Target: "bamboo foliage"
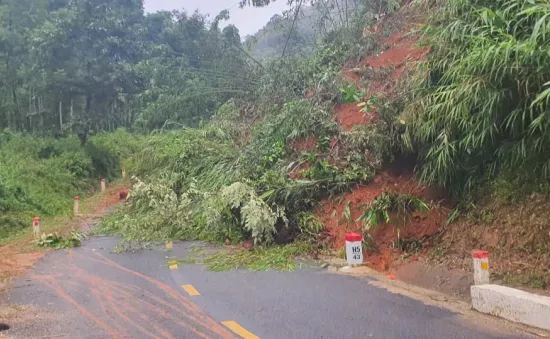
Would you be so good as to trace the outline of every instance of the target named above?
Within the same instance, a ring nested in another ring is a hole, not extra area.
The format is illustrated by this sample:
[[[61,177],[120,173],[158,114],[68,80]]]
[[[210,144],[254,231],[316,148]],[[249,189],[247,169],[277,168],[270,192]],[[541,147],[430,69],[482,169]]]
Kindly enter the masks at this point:
[[[426,181],[444,184],[458,192],[471,189],[482,178],[490,178],[504,171],[514,170],[534,178],[550,179],[550,156],[548,106],[550,98],[550,0],[510,0],[488,1],[446,0],[426,32],[432,46],[429,60],[418,68],[415,78],[417,85],[404,112],[407,128],[403,138],[408,148],[419,152],[422,162],[421,175]]]

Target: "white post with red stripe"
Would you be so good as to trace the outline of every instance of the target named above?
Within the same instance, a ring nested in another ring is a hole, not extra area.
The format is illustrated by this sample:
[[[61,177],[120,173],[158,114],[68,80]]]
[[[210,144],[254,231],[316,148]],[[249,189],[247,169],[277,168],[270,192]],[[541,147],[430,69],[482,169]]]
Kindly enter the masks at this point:
[[[362,235],[355,233],[349,233],[345,235],[346,245],[346,257],[348,264],[352,267],[358,265],[363,265],[362,242]]]
[[[106,181],[105,179],[101,179],[101,192],[103,193],[105,191],[106,185]]]
[[[474,285],[482,285],[489,284],[490,282],[489,261],[488,263],[489,251],[477,250],[472,253],[474,272]]]
[[[40,218],[38,217],[34,217],[33,220],[33,233],[35,237],[39,237],[40,235]]]
[[[73,211],[75,216],[79,214],[79,200],[80,200],[79,196],[75,196],[74,198],[74,202]]]

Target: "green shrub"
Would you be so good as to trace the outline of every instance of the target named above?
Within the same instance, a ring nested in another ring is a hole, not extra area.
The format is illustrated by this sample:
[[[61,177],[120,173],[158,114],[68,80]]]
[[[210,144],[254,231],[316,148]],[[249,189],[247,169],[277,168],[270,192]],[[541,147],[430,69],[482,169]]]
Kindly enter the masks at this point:
[[[23,219],[21,215],[16,216],[6,215],[0,215],[0,241],[6,237],[29,226],[29,222],[25,223],[22,219]]]
[[[104,133],[91,137],[90,141],[96,145],[108,149],[110,153],[116,155],[120,161],[120,165],[127,170],[128,173],[135,173],[139,165],[137,162],[135,155],[142,150],[145,141],[145,137],[137,134],[131,133],[124,129],[117,129],[116,131],[109,133]]]
[[[112,179],[119,176],[121,170],[120,165],[120,159],[118,155],[112,152],[107,146],[94,144],[92,141],[86,143],[85,149],[86,153],[90,158],[92,166],[92,176],[96,178],[101,178]]]
[[[412,212],[418,211],[421,212],[425,212],[429,211],[428,205],[420,199],[409,194],[400,194],[385,192],[383,192],[370,203],[359,218],[357,218],[356,222],[363,222],[363,227],[365,232],[372,230],[381,223],[386,223],[393,222],[396,228],[397,228],[399,238],[400,228],[404,226],[410,217]],[[391,220],[390,217],[391,213],[394,213],[397,220]]]
[[[360,102],[361,100],[365,95],[365,91],[362,91],[358,89],[356,85],[352,84],[351,84],[341,88],[340,90],[342,94],[343,98],[342,97],[343,102],[347,103]]]
[[[98,147],[91,143],[85,149],[81,148],[79,140],[76,136],[70,136],[66,138],[34,137],[34,136],[5,132],[0,134],[0,202],[0,211],[3,215],[0,225],[0,236],[3,237],[31,224],[30,222],[21,224],[13,221],[19,219],[24,220],[34,215],[46,216],[61,215],[68,215],[72,213],[72,198],[76,195],[81,195],[89,189],[91,176],[100,176],[113,177],[118,174],[118,157],[104,146]]]
[[[238,182],[223,188],[215,194],[202,194],[193,188],[179,196],[170,187],[168,183],[156,180],[150,183],[139,181],[132,187],[132,204],[128,209],[115,214],[105,219],[102,225],[102,231],[120,233],[128,240],[149,241],[153,240],[186,239],[190,240],[199,239],[223,241],[227,238],[235,240],[245,239],[251,236],[256,243],[268,243],[272,241],[276,222],[280,219],[284,219],[284,211],[277,209],[273,210],[262,200],[257,196],[252,187],[246,184]]]

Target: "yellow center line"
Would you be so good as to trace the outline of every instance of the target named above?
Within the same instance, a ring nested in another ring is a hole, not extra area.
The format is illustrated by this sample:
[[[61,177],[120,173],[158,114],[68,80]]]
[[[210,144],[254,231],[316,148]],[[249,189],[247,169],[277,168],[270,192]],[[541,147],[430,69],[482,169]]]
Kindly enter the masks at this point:
[[[261,338],[257,336],[248,331],[234,321],[223,321],[222,324],[229,328],[232,331],[244,339],[259,339]]]
[[[187,285],[182,285],[182,288],[191,296],[195,296],[200,295],[200,294],[196,288],[189,284]]]
[[[173,264],[169,265],[169,267],[171,270],[178,269],[178,264]]]

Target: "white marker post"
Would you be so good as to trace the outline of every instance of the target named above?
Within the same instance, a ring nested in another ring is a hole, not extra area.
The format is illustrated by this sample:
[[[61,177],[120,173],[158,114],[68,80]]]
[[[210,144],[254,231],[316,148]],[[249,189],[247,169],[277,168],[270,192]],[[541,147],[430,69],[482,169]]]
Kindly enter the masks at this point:
[[[101,181],[101,191],[102,193],[105,192],[106,185],[106,181],[107,180],[103,179]]]
[[[477,250],[472,253],[474,272],[474,285],[482,285],[490,283],[490,276],[488,259],[489,251]]]
[[[122,179],[125,180],[126,178],[126,169],[123,168],[122,171]]]
[[[40,235],[40,218],[38,217],[34,217],[33,220],[33,233],[35,237],[39,237]]]
[[[354,267],[354,266],[363,264],[362,245],[362,235],[355,233],[349,233],[345,235],[346,245],[346,255],[347,261],[350,267]]]
[[[79,200],[80,200],[79,196],[75,196],[74,199],[74,205],[73,209],[74,215],[75,216],[79,214]]]

